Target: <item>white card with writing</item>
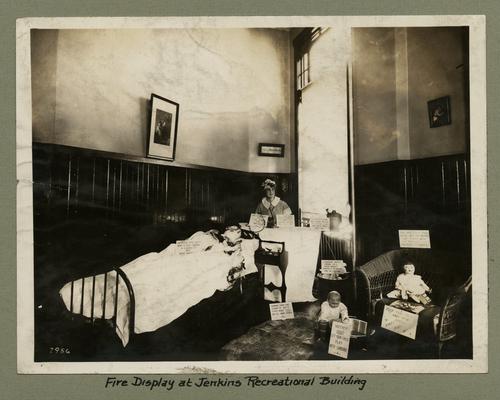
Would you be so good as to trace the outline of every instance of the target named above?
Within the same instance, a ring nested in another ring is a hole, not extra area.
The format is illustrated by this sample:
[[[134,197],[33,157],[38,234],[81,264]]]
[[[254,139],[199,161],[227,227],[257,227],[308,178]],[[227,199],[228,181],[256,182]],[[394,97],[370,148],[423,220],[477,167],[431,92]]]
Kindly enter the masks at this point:
[[[328,353],[342,358],[347,359],[348,355],[349,345],[352,327],[351,323],[345,323],[333,321],[332,323],[332,327],[329,345]]]
[[[326,274],[343,274],[347,272],[345,267],[346,263],[342,260],[321,260],[321,273]]]
[[[279,320],[292,319],[294,318],[294,314],[293,307],[291,302],[283,302],[281,303],[274,303],[269,305],[271,317],[272,320]]]
[[[265,215],[253,213],[250,216],[249,222],[248,226],[249,225],[250,229],[255,230],[260,230],[266,227],[269,217],[268,215]]]
[[[413,313],[389,306],[385,306],[382,319],[381,327],[412,339],[415,339],[418,321],[418,315]]]
[[[329,230],[329,219],[326,217],[314,217],[309,219],[309,227],[313,229],[322,230]]]
[[[429,230],[399,230],[399,239],[401,248],[431,248]]]
[[[186,255],[195,253],[199,251],[201,246],[201,240],[194,240],[192,239],[188,241],[182,240],[180,240],[176,241],[177,249],[177,254],[180,255]]]
[[[277,226],[281,228],[288,227],[294,227],[295,225],[295,219],[293,214],[291,215],[276,215],[277,223],[276,221]]]

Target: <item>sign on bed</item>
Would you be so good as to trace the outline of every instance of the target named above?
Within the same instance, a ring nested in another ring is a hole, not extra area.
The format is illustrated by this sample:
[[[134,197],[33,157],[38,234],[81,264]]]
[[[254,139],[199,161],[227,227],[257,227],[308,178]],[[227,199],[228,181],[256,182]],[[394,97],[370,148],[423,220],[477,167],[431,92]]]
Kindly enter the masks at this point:
[[[195,253],[199,251],[201,246],[201,240],[189,239],[191,240],[178,240],[176,241],[177,249],[177,254],[180,255],[186,255]]]

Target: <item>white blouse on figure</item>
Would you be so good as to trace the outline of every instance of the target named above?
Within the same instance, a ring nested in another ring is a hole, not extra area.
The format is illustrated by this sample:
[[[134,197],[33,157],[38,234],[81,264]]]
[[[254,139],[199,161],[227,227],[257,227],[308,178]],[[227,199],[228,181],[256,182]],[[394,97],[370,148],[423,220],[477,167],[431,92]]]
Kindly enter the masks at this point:
[[[339,303],[339,306],[334,308],[329,305],[328,301],[324,301],[321,306],[321,310],[317,320],[324,320],[330,322],[334,320],[339,320],[343,321],[348,319],[348,309],[343,303]]]

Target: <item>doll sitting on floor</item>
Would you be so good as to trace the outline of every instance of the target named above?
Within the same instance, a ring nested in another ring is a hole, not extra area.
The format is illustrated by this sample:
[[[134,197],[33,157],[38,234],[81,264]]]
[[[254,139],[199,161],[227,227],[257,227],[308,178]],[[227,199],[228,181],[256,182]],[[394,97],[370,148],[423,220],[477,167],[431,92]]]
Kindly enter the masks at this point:
[[[348,315],[348,309],[341,301],[341,295],[336,291],[331,291],[328,295],[328,299],[321,304],[321,308],[317,318],[317,321],[315,331],[315,337],[323,341],[328,342],[331,330],[332,324],[334,322],[350,323],[351,321]]]
[[[410,262],[406,262],[403,267],[404,272],[398,275],[395,285],[395,289],[387,294],[387,297],[392,298],[399,298],[405,300],[411,299],[417,303],[420,303],[425,305],[431,302],[431,300],[426,293],[431,293],[431,289],[423,280],[420,275],[414,274],[415,270],[414,264]]]
[[[331,325],[333,321],[340,322],[348,322],[349,320],[347,307],[341,302],[341,295],[336,291],[331,291],[328,295],[328,299],[322,303],[319,315],[318,316],[318,322],[325,321]]]

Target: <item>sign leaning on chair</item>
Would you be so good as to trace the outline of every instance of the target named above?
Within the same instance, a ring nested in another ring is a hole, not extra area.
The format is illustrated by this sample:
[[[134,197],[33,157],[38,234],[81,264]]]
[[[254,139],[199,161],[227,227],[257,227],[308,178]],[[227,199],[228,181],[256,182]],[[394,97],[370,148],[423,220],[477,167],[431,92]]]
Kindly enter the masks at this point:
[[[418,320],[418,314],[417,314],[393,307],[389,306],[385,306],[382,319],[381,327],[412,339],[415,339],[416,335],[417,326]]]

